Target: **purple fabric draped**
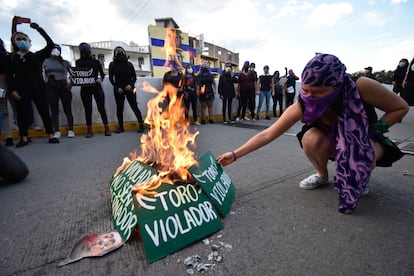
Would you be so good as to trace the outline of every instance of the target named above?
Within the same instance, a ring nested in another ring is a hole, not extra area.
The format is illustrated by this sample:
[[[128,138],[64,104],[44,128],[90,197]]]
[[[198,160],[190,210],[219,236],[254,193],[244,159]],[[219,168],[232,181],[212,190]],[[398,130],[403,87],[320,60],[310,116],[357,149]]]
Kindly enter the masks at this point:
[[[374,159],[374,154],[369,142],[368,127],[368,119],[361,99],[355,83],[346,72],[346,68],[337,57],[327,54],[320,54],[311,59],[305,67],[302,74],[302,85],[315,86],[342,86],[342,90],[339,94],[337,100],[340,104],[337,124],[335,128],[336,148],[334,186],[339,194],[339,199],[338,210],[342,213],[351,213],[356,207],[361,196],[369,181]],[[306,103],[304,100],[304,108],[306,111]],[[303,119],[306,124],[312,122],[307,122]]]

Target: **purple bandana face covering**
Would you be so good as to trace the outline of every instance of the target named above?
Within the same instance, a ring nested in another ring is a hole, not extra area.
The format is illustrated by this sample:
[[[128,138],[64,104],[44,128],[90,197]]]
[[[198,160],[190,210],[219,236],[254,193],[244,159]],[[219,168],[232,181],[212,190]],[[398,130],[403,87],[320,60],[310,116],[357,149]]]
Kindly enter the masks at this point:
[[[369,181],[374,159],[374,155],[369,142],[368,133],[368,122],[364,107],[355,83],[348,74],[345,74],[346,68],[336,56],[325,54],[320,54],[312,58],[305,67],[302,74],[302,85],[324,87],[338,87],[335,91],[328,95],[320,98],[299,94],[303,104],[303,121],[310,124],[320,117],[333,102],[336,98],[339,105],[335,110],[338,115],[337,124],[330,135],[335,135],[335,167],[334,186],[338,193],[339,197],[338,210],[342,213],[352,213]]]
[[[302,121],[307,124],[312,123],[322,116],[329,106],[331,106],[335,100],[338,96],[343,86],[338,86],[336,89],[327,95],[320,97],[305,95],[301,89],[299,95],[305,104],[304,106],[303,117]]]

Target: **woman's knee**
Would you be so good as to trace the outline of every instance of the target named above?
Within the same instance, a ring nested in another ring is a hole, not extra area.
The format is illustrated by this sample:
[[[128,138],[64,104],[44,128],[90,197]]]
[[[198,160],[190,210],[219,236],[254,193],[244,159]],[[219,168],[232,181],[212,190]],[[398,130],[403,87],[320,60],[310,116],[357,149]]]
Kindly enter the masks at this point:
[[[327,152],[329,148],[329,142],[326,134],[320,130],[316,128],[311,128],[303,135],[302,142],[303,149],[305,153],[308,153],[325,151]]]

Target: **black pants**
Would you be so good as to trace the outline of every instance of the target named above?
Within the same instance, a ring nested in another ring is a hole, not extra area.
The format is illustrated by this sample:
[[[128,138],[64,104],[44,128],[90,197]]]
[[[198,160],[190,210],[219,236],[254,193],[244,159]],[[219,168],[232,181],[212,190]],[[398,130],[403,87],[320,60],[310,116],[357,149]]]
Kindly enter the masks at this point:
[[[276,115],[276,109],[278,102],[279,104],[279,117],[283,112],[283,94],[280,94],[276,93],[273,97],[272,95],[273,103],[273,113],[275,117]]]
[[[85,110],[85,117],[87,126],[92,126],[92,96],[95,98],[96,104],[104,125],[108,125],[108,120],[105,108],[105,97],[104,92],[100,84],[96,84],[94,85],[81,87],[80,93],[82,102]]]
[[[14,100],[15,105],[17,113],[17,120],[19,131],[20,137],[24,136],[28,136],[28,129],[30,124],[31,111],[30,105],[32,100],[35,104],[37,108],[38,112],[41,117],[45,130],[46,134],[53,134],[52,120],[49,112],[49,108],[44,85],[33,89],[32,91],[21,91],[21,100]]]
[[[123,128],[123,122],[124,124],[123,115],[125,99],[126,98],[131,108],[135,115],[140,126],[143,125],[143,120],[142,115],[137,103],[136,94],[132,92],[119,93],[118,94],[117,89],[114,88],[114,94],[116,105],[116,110],[117,114],[118,124],[120,128]]]
[[[222,108],[223,121],[226,121],[226,110],[227,112],[227,119],[230,120],[231,120],[232,108],[232,103],[233,97],[225,97],[224,95],[223,99]]]
[[[295,93],[286,93],[286,108],[293,104],[295,96]]]
[[[59,99],[61,100],[65,115],[66,115],[69,130],[73,130],[73,117],[71,105],[72,101],[72,95],[71,91],[67,87],[67,83],[63,80],[49,80],[46,86],[47,95],[52,117],[53,126],[55,131],[59,131],[60,127],[59,120]]]
[[[189,112],[190,106],[191,106],[193,118],[195,123],[197,120],[197,95],[195,91],[185,91],[188,93],[188,97],[186,97],[184,98],[185,110],[185,116],[187,120],[189,117]]]
[[[246,116],[246,110],[248,106],[252,118],[255,118],[255,89],[253,88],[251,89],[241,89],[240,93],[241,111],[241,115],[240,119],[244,119]]]

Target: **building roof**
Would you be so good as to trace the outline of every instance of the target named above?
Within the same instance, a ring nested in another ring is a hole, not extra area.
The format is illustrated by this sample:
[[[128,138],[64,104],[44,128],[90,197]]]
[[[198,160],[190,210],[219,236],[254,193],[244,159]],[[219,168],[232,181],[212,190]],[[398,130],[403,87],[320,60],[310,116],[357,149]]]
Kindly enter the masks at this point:
[[[172,17],[167,17],[165,18],[159,18],[155,19],[156,25],[159,26],[168,27],[172,28],[179,29],[179,27],[178,25]]]

